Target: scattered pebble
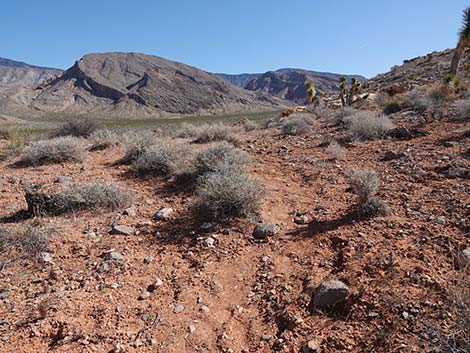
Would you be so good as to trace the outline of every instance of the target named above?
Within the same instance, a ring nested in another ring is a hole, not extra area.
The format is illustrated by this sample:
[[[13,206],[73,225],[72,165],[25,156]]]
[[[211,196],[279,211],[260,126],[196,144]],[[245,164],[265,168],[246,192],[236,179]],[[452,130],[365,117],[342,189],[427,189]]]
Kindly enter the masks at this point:
[[[178,314],[182,312],[183,310],[184,312],[185,307],[183,305],[179,304],[178,304],[174,307],[173,312],[174,314]]]

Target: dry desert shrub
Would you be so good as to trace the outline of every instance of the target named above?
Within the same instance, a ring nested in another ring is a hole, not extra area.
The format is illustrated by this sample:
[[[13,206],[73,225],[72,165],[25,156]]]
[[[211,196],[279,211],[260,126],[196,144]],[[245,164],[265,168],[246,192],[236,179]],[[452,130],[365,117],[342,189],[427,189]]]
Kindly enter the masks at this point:
[[[287,118],[282,124],[281,129],[283,135],[302,135],[307,134],[312,131],[311,130],[311,125],[310,121],[301,117],[295,117],[291,118]]]
[[[20,158],[20,164],[36,166],[53,163],[74,162],[81,162],[85,156],[85,148],[81,139],[73,137],[60,137],[52,139],[36,141],[32,142],[23,149]]]
[[[255,217],[259,215],[260,207],[266,192],[264,187],[259,180],[252,178],[238,169],[231,167],[226,167],[205,175],[200,179],[192,206],[193,213],[198,217],[205,219],[219,219],[237,217]]]
[[[198,125],[187,123],[183,123],[176,131],[175,136],[181,138],[194,138],[198,136],[202,130],[206,125],[206,124],[202,125]]]
[[[246,152],[228,143],[224,142],[200,151],[197,155],[195,165],[197,175],[202,175],[228,167],[232,167],[240,169],[243,169],[246,164],[250,162],[250,155]]]
[[[124,156],[119,163],[126,164],[130,164],[137,160],[147,148],[159,141],[159,137],[151,132],[139,132],[131,131],[123,136],[123,141],[122,143],[125,147],[125,152]]]
[[[336,160],[340,160],[344,158],[346,154],[346,149],[341,146],[338,142],[334,141],[333,141],[326,147],[326,152],[330,155],[332,159]]]
[[[243,127],[246,132],[248,132],[257,130],[261,127],[255,122],[250,120],[246,120],[245,122],[244,120]]]
[[[94,132],[89,136],[89,140],[93,143],[91,150],[100,150],[119,145],[122,143],[122,137],[116,133],[110,130],[106,129],[99,129]]]
[[[455,103],[456,113],[457,114],[456,119],[462,121],[470,121],[470,99],[465,99],[467,100],[460,100]]]
[[[360,111],[344,119],[349,135],[351,139],[364,141],[365,140],[374,140],[384,135],[388,131],[395,127],[388,117],[372,111]]]
[[[65,122],[53,135],[53,137],[57,137],[70,136],[87,138],[91,136],[91,135],[100,128],[97,122],[89,118],[79,118],[77,119],[71,119]]]
[[[353,191],[358,197],[358,201],[356,206],[356,210],[359,217],[370,218],[388,214],[390,210],[386,203],[378,198],[376,195],[378,191],[378,178],[375,171],[371,170],[353,170],[348,173],[349,182]]]
[[[225,141],[237,146],[241,145],[241,140],[239,134],[239,129],[232,127],[220,124],[212,124],[202,127],[197,135],[194,143],[204,143]]]
[[[176,142],[172,140],[163,139],[144,149],[131,165],[131,169],[138,173],[143,175],[148,174],[169,177],[184,173],[191,168],[194,160],[194,149],[189,145],[184,143]]]
[[[37,258],[42,253],[49,251],[50,238],[55,230],[53,227],[43,225],[42,223],[36,222],[29,222],[24,224],[13,227],[0,227],[0,252],[7,251],[13,249],[19,253],[28,257]]]
[[[58,215],[85,210],[97,211],[105,209],[108,210],[115,210],[124,208],[129,205],[131,198],[130,192],[110,182],[90,182],[90,183],[74,186],[59,192],[51,195],[40,193],[32,193],[28,192],[26,195],[26,200],[28,204],[28,212],[32,215]]]

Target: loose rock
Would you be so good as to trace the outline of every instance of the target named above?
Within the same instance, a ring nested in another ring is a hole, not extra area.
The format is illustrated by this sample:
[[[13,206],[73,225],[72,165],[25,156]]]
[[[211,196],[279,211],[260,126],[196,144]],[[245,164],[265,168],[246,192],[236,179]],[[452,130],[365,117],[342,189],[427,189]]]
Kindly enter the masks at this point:
[[[155,214],[153,218],[157,220],[163,220],[168,219],[173,212],[173,209],[171,208],[162,208]]]
[[[253,238],[260,240],[263,239],[273,236],[279,232],[280,228],[280,227],[274,224],[258,224],[254,229],[252,234]]]
[[[335,280],[331,280],[322,283],[321,285],[317,287],[312,297],[314,306],[321,307],[330,306],[336,304],[345,300],[349,294],[349,287],[341,281]]]
[[[389,150],[390,151],[386,151],[383,159],[384,161],[388,161],[402,158],[407,156],[408,155],[404,152],[401,152]]]
[[[178,304],[174,307],[173,312],[174,314],[178,314],[182,312],[183,310],[184,312],[185,307],[183,305],[179,304]]]
[[[135,234],[135,230],[133,227],[121,225],[113,225],[112,230],[111,228],[110,234],[115,235],[133,235]]]

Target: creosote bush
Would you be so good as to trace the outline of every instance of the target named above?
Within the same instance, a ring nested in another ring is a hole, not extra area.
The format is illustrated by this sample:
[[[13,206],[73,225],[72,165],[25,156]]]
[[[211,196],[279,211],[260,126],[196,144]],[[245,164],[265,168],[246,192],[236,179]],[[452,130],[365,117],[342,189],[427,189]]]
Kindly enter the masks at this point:
[[[344,119],[351,139],[358,140],[374,140],[384,135],[388,131],[395,127],[388,117],[385,116],[372,111],[361,111]]]
[[[238,135],[239,129],[224,125],[220,124],[211,124],[203,127],[196,136],[195,143],[204,143],[225,141],[231,143],[236,146],[241,144],[240,136]]]
[[[80,162],[84,159],[85,151],[82,140],[74,137],[61,137],[53,139],[34,141],[24,148],[21,154],[20,160],[21,164],[37,166],[52,163],[75,162]]]
[[[169,177],[183,173],[187,170],[190,169],[194,160],[194,149],[189,146],[188,144],[176,142],[171,140],[160,140],[160,141],[144,149],[138,157],[131,165],[131,169],[140,174],[151,174],[160,176]]]
[[[87,138],[91,136],[91,135],[100,128],[97,122],[91,119],[87,118],[80,118],[78,119],[69,120],[62,125],[58,131],[53,134],[53,137],[57,137],[70,136]]]
[[[252,178],[238,169],[231,167],[227,167],[205,175],[200,179],[196,190],[196,194],[192,206],[193,213],[199,218],[206,219],[216,219],[238,217],[255,217],[259,215],[260,208],[262,200],[266,192],[260,181]]]
[[[250,155],[246,152],[228,143],[224,142],[200,151],[196,156],[195,166],[197,175],[202,175],[229,167],[235,167],[233,168],[243,169],[246,164],[251,160]]]
[[[369,218],[388,214],[390,210],[386,203],[378,198],[376,196],[378,189],[378,179],[375,171],[371,170],[354,170],[348,173],[349,182],[353,191],[358,197],[358,202],[356,206],[356,211],[360,217]]]
[[[59,215],[84,210],[89,210],[96,211],[104,209],[109,210],[116,210],[128,207],[132,196],[128,191],[110,182],[90,182],[90,183],[74,186],[54,194],[50,195],[39,193],[27,193],[26,198],[29,213],[33,215]]]

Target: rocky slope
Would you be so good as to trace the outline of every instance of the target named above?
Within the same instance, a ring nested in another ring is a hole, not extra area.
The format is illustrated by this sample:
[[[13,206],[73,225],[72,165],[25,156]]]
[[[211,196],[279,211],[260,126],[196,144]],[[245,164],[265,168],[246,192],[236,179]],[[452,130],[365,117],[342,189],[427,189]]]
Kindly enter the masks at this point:
[[[420,86],[431,85],[441,80],[445,77],[449,70],[454,50],[448,49],[443,51],[438,51],[404,61],[402,65],[397,65],[393,67],[387,72],[376,76],[367,81],[366,86],[369,90],[383,90],[395,85],[399,85],[408,90],[414,87]],[[470,79],[470,71],[468,70],[470,63],[470,54],[468,49],[462,57],[459,69],[459,77],[465,80]]]
[[[282,69],[275,71],[270,71],[263,74],[247,83],[245,88],[248,90],[266,93],[270,94],[279,98],[288,100],[300,104],[306,103],[306,96],[305,81],[312,81],[319,92],[335,92],[339,91],[339,80],[340,74],[324,73],[299,69]],[[355,77],[364,82],[364,77],[356,75],[343,75],[349,79]]]
[[[251,93],[232,85],[218,76],[187,65],[159,57],[136,53],[125,53],[116,52],[110,53],[85,55],[60,77],[42,89],[29,107],[42,112],[85,113],[110,114],[124,116],[132,116],[136,114],[146,114],[159,116],[170,115],[209,114],[248,111],[274,110],[284,107],[287,103],[268,95]]]
[[[0,58],[0,86],[6,86],[11,87],[20,86],[35,87],[48,80],[61,74],[62,70],[52,68],[48,68],[31,65],[25,63],[3,58]]]

